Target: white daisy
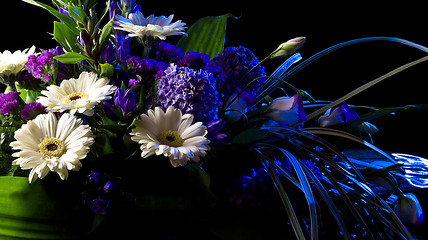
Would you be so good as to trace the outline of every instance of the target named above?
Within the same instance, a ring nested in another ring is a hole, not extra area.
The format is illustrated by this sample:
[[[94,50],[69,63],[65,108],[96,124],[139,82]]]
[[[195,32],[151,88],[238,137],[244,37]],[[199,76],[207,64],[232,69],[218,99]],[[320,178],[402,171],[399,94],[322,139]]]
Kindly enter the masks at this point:
[[[147,115],[142,113],[141,118],[135,122],[136,127],[132,131],[132,140],[141,144],[142,157],[145,158],[155,154],[169,157],[171,163],[174,167],[183,166],[190,160],[197,162],[201,157],[206,155],[206,151],[210,149],[208,145],[209,141],[205,136],[207,133],[206,127],[202,126],[201,121],[191,125],[193,121],[193,115],[189,114],[182,115],[180,110],[170,106],[164,113],[161,108],[157,107],[153,110],[149,110]]]
[[[93,109],[97,103],[102,102],[100,101],[111,99],[109,95],[113,93],[116,87],[112,85],[108,85],[110,79],[104,78],[98,78],[97,74],[89,72],[82,72],[77,80],[73,78],[61,82],[60,86],[52,85],[48,86],[46,90],[40,92],[47,97],[39,97],[37,101],[46,107],[48,111],[59,112],[70,111],[71,114],[78,112],[91,117],[94,113]]]
[[[88,125],[83,125],[83,121],[70,114],[63,114],[58,121],[54,113],[50,112],[51,113],[38,115],[34,120],[30,120],[14,133],[14,137],[17,141],[11,142],[10,145],[13,150],[20,150],[11,155],[19,158],[13,161],[13,165],[18,165],[25,170],[31,169],[29,176],[29,182],[32,183],[38,178],[42,179],[51,171],[57,173],[63,181],[68,178],[68,170],[78,171],[82,165],[80,160],[85,158],[90,149],[88,147],[94,143],[94,137],[90,128]]]
[[[171,24],[174,15],[170,15],[167,19],[165,16],[157,17],[151,15],[147,18],[139,11],[136,12],[129,14],[128,18],[118,15],[117,14],[116,19],[114,22],[114,29],[120,30],[128,32],[130,37],[137,37],[141,43],[145,44],[153,39],[165,40],[166,36],[177,35],[187,35],[183,32],[185,28],[185,23],[182,23],[181,20],[175,22]]]
[[[26,62],[27,62],[28,56],[34,54],[35,50],[35,46],[33,46],[29,49],[26,49],[22,51],[18,50],[13,53],[12,53],[8,50],[7,50],[2,53],[0,53],[0,77],[15,75],[22,71]]]

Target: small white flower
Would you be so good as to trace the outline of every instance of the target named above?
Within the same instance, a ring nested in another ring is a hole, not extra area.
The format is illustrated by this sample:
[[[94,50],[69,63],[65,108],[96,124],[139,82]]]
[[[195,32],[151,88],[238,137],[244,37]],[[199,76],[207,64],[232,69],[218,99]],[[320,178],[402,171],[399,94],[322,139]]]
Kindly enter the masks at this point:
[[[189,114],[182,115],[180,110],[170,106],[164,113],[161,108],[157,107],[153,110],[149,110],[147,115],[142,113],[141,118],[135,122],[136,127],[132,131],[132,140],[141,144],[142,156],[144,158],[154,155],[163,155],[169,158],[173,167],[184,166],[190,160],[197,162],[202,157],[206,155],[206,151],[210,149],[208,145],[209,141],[205,136],[207,133],[206,127],[202,126],[201,121],[191,125],[193,121],[193,115]]]
[[[82,72],[77,80],[73,78],[61,82],[60,86],[52,85],[48,86],[46,90],[40,92],[47,97],[39,97],[37,101],[46,107],[48,111],[55,112],[59,112],[70,111],[71,114],[78,112],[91,117],[94,113],[93,109],[97,103],[102,102],[100,101],[111,99],[109,95],[113,93],[116,87],[112,85],[108,85],[110,79],[104,78],[98,78],[97,74],[88,72]]]
[[[94,137],[90,128],[88,125],[83,125],[83,121],[70,114],[63,114],[58,121],[55,114],[51,113],[38,115],[34,120],[30,120],[14,133],[14,137],[17,141],[11,142],[10,145],[13,150],[20,150],[11,155],[19,158],[13,161],[13,165],[19,165],[23,170],[31,169],[29,176],[29,182],[32,183],[38,178],[42,179],[51,171],[57,173],[63,181],[68,178],[68,170],[78,171],[82,165],[80,160],[86,157],[89,150],[89,146],[94,143]]]
[[[165,40],[167,36],[176,35],[183,35],[187,34],[183,32],[185,28],[185,23],[181,22],[181,20],[171,23],[174,15],[170,15],[167,19],[165,16],[157,17],[150,15],[149,17],[145,18],[143,14],[139,11],[129,14],[128,18],[118,15],[117,14],[116,19],[113,23],[114,29],[120,30],[128,32],[130,37],[137,37],[143,44],[147,41],[147,37],[157,38],[161,40]]]
[[[27,62],[28,56],[34,54],[35,50],[35,46],[33,46],[29,49],[26,49],[22,51],[18,50],[13,53],[12,53],[8,50],[7,50],[2,53],[0,53],[0,77],[15,75],[22,71],[26,62]]]

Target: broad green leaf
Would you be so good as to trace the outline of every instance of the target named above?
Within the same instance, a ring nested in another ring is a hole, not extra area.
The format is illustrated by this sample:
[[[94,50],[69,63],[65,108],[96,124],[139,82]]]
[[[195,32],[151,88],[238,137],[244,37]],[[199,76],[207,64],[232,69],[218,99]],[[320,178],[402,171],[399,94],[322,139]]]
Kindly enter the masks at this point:
[[[46,4],[41,3],[33,0],[21,0],[23,1],[30,4],[40,7],[48,11],[53,15],[63,22],[74,34],[78,35],[79,33],[79,31],[75,22],[68,16],[62,13],[59,13],[57,10],[50,6]]]
[[[191,26],[187,32],[188,36],[183,36],[177,44],[177,47],[185,53],[190,51],[201,52],[207,54],[212,58],[223,51],[226,31],[227,19],[230,18],[237,18],[229,13],[224,15],[218,16],[210,16],[202,18],[197,21]]]
[[[70,52],[60,55],[54,57],[54,59],[66,64],[75,64],[81,61],[85,60],[92,61],[89,57],[81,55],[81,54],[73,52]]]
[[[76,52],[80,51],[77,40],[76,35],[63,23],[58,22],[54,22],[54,31],[53,36],[54,34],[54,39],[68,52]]]
[[[18,177],[2,176],[0,180],[0,239],[71,239],[71,233],[67,229],[67,219],[71,212],[65,211],[62,205],[52,199],[50,193],[49,195],[40,180],[32,184],[28,184],[28,178]]]

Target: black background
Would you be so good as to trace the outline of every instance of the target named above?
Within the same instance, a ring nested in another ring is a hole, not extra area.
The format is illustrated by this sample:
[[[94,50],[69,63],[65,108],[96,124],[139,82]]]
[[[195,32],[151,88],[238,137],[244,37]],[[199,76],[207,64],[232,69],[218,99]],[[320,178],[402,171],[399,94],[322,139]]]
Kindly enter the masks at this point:
[[[242,45],[249,48],[261,59],[265,57],[281,43],[295,37],[304,36],[308,39],[300,52],[305,59],[318,52],[337,43],[361,37],[383,36],[400,37],[428,47],[426,7],[419,2],[405,1],[343,1],[339,3],[324,1],[280,1],[276,0],[250,1],[217,0],[192,2],[184,1],[141,1],[143,15],[147,16],[153,14],[157,16],[175,14],[174,20],[184,20],[189,28],[197,19],[209,15],[221,15],[229,12],[241,18],[228,20],[225,46],[235,46]],[[314,63],[292,78],[290,82],[296,86],[306,90],[318,99],[333,100],[344,95],[357,87],[382,75],[406,63],[424,56],[423,52],[396,43],[384,42],[374,42],[348,47],[328,55]],[[0,51],[23,49],[34,45],[45,50],[57,45],[49,34],[53,29],[54,17],[44,10],[17,0],[2,3],[0,18],[2,23]],[[383,107],[428,103],[426,91],[428,76],[428,62],[416,66],[388,79],[363,93],[349,100],[349,104],[367,105]],[[386,117],[374,122],[380,131],[374,136],[375,144],[382,149],[428,157],[427,139],[428,133],[428,111],[414,111]],[[283,61],[274,59],[265,65],[269,74]],[[174,45],[179,37],[171,37],[166,40]],[[419,193],[420,201],[427,199],[426,194]],[[104,5],[104,1],[100,1],[100,5]]]

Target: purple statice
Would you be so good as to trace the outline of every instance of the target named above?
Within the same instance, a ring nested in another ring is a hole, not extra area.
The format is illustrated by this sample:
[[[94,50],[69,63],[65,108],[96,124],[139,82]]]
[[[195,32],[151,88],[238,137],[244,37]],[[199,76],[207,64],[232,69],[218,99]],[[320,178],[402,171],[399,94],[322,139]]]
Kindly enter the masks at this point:
[[[0,93],[0,113],[5,115],[9,115],[13,109],[14,110],[19,105],[17,99],[21,92],[13,91],[6,94],[2,93]]]
[[[40,103],[36,102],[32,102],[28,104],[20,111],[21,118],[26,121],[29,120],[36,118],[36,116],[40,114],[45,113],[45,107]]]
[[[162,71],[166,69],[166,64],[162,62],[159,62],[153,59],[142,59],[138,57],[131,57],[126,60],[127,65],[128,63],[128,68],[130,72],[134,73],[141,78],[142,81],[153,81],[155,80],[158,73],[159,72],[164,72]]]
[[[127,87],[130,88],[134,86],[135,86],[139,85],[139,81],[137,79],[133,78],[132,78],[128,80],[130,81],[129,82]]]
[[[184,56],[183,52],[174,45],[165,42],[161,42],[155,46],[156,54],[156,60],[164,62],[167,64],[171,63],[175,63],[176,61],[180,59]]]
[[[42,88],[43,81],[34,77],[31,73],[26,72],[21,74],[20,74],[17,80],[16,80],[20,87],[26,89],[38,90]]]
[[[30,73],[32,73],[35,78],[43,80],[45,82],[49,82],[54,76],[56,79],[56,81],[60,81],[66,78],[65,73],[67,73],[70,69],[69,65],[59,62],[53,59],[53,57],[64,54],[65,53],[62,47],[55,48],[43,51],[40,55],[30,55],[25,65],[25,69]],[[57,72],[57,76],[51,75],[55,72]],[[55,68],[58,68],[58,71],[55,71]]]
[[[254,96],[255,96],[265,80],[264,78],[257,80],[250,84],[253,79],[266,75],[265,68],[261,65],[258,66],[253,70],[249,73],[248,72],[259,63],[259,61],[252,51],[242,46],[237,47],[229,47],[224,49],[223,53],[218,55],[213,58],[213,62],[224,70],[225,77],[225,81],[221,90],[221,91],[225,96],[229,96],[234,93],[236,88],[244,89],[245,91]]]
[[[217,119],[218,108],[221,103],[219,94],[216,89],[216,81],[212,76],[212,74],[202,70],[196,71],[187,67],[180,68],[174,65],[170,65],[164,72],[164,75],[158,80],[158,105],[165,111],[170,106],[180,109],[185,114],[193,114],[195,118],[195,122],[200,121],[206,124],[215,119]]]
[[[102,197],[100,196],[97,197],[86,201],[86,205],[90,207],[92,212],[98,214],[102,215],[106,215],[108,212],[110,205],[110,200]]]

